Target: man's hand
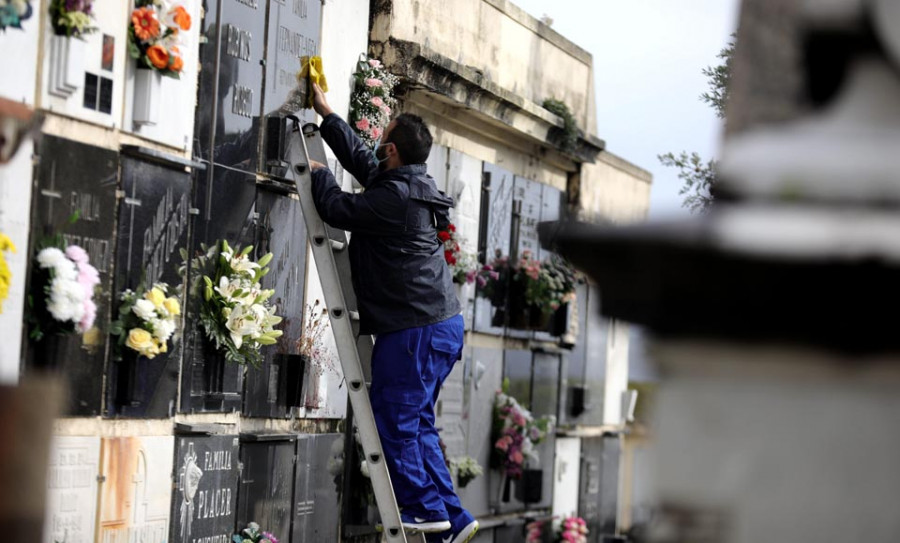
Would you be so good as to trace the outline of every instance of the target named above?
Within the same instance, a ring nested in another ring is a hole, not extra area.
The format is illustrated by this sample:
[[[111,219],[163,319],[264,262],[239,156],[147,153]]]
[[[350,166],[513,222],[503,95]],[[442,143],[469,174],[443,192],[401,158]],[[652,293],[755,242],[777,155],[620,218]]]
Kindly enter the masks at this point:
[[[313,106],[316,112],[323,118],[333,113],[333,111],[327,102],[327,100],[324,93],[318,84],[312,83],[313,93]]]
[[[309,164],[311,171],[316,171],[320,169],[327,169],[326,165],[321,163],[314,160],[309,160]]]

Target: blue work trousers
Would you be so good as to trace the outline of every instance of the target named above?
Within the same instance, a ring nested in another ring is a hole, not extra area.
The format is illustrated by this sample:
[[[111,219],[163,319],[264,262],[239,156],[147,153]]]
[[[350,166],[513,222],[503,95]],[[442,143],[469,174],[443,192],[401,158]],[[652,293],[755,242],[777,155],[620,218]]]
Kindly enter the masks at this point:
[[[375,342],[372,361],[371,403],[398,504],[404,513],[427,520],[454,520],[464,513],[453,487],[452,480],[439,444],[439,437],[435,424],[435,405],[442,384],[460,357],[463,344],[464,325],[462,316],[458,315],[437,323],[378,335]]]

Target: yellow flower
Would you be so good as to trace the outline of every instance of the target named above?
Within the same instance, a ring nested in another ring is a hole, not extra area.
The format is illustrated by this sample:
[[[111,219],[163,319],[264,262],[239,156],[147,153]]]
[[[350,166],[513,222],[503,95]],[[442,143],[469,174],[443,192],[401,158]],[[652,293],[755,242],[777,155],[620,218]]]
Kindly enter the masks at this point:
[[[157,340],[156,345],[157,349],[159,353],[166,353],[167,351],[167,342]]]
[[[156,309],[161,309],[166,299],[164,292],[160,289],[155,287],[149,291],[145,294],[145,298],[152,303]]]
[[[16,252],[15,246],[7,235],[0,233],[0,313],[2,313],[2,301],[7,298],[12,277],[4,253],[6,251]]]
[[[130,348],[149,358],[153,358],[155,354],[154,350],[158,351],[155,341],[151,333],[141,328],[134,328],[129,331],[125,344],[125,345]]]
[[[180,315],[180,305],[178,300],[174,297],[166,298],[163,304],[165,308],[171,316],[176,316]]]

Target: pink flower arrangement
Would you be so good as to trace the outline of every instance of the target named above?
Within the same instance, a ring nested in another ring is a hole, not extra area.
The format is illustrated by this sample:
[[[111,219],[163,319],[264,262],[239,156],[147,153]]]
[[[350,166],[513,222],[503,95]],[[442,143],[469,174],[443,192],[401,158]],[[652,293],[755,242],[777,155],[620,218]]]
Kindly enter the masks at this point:
[[[545,417],[535,420],[529,411],[523,407],[512,397],[501,391],[497,391],[495,399],[493,432],[494,447],[492,453],[492,465],[502,470],[506,476],[517,479],[521,477],[527,463],[538,463],[539,459],[535,446],[544,440],[555,422],[553,417]]]
[[[31,338],[38,342],[47,334],[67,333],[74,332],[81,334],[93,327],[97,312],[97,308],[93,298],[95,287],[100,283],[99,272],[90,264],[88,254],[80,247],[73,244],[63,249],[62,236],[57,236],[39,251],[36,257],[37,265],[36,272],[38,276],[33,282],[32,302],[29,303],[29,320],[32,324]]]
[[[526,525],[526,536],[525,543],[542,543],[543,539],[545,521],[534,521]]]
[[[556,542],[560,543],[587,543],[587,535],[589,532],[585,520],[576,516],[567,517],[560,523],[559,532]]]
[[[351,100],[350,122],[360,139],[371,149],[381,138],[386,127],[390,122],[390,117],[392,109],[396,102],[392,94],[394,88],[398,82],[398,78],[385,70],[380,61],[373,59],[369,59],[363,56],[358,63],[354,78],[355,82]]]

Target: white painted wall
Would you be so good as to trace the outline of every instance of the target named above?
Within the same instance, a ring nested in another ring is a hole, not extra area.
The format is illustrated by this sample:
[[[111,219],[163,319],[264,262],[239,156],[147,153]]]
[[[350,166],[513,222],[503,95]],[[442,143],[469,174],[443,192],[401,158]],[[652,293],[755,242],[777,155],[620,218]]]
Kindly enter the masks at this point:
[[[558,437],[555,442],[555,453],[553,487],[553,495],[551,507],[551,513],[554,517],[561,518],[577,514],[578,510],[580,467],[581,439],[574,437]]]
[[[32,17],[24,22],[21,29],[8,28],[0,37],[5,53],[0,64],[4,76],[0,78],[0,96],[30,105],[34,104],[36,79],[33,75],[34,69],[38,62],[38,48],[41,24],[41,15],[45,6],[43,0],[33,0],[31,4],[33,11]]]
[[[186,0],[185,6],[192,18],[190,31],[183,33],[184,46],[180,48],[185,66],[178,80],[163,76],[160,91],[161,106],[159,110],[159,119],[156,125],[136,125],[133,121],[133,105],[136,65],[136,61],[128,57],[125,65],[123,122],[122,126],[135,134],[184,151],[189,154],[192,148],[199,64],[198,58],[199,46],[198,42],[201,25],[200,0]],[[127,52],[122,48],[121,53]]]
[[[323,65],[329,88],[327,99],[332,108],[343,118],[347,118],[352,88],[352,77],[360,54],[366,52],[368,44],[368,24],[369,0],[342,0],[338,2],[327,2],[322,7],[322,29],[320,47]],[[321,409],[305,411],[305,416],[321,418],[341,418],[345,417],[347,399],[346,386],[342,385],[343,375],[330,372],[323,375],[323,381],[319,386]],[[306,300],[324,299],[312,251],[308,255],[308,267]],[[334,156],[326,146],[330,166],[345,190],[352,190],[351,176],[335,166]],[[332,335],[328,334],[327,341],[337,361],[337,356]]]
[[[23,142],[14,158],[8,163],[0,167],[0,231],[10,237],[17,250],[16,254],[7,252],[5,256],[12,275],[12,281],[8,297],[3,303],[3,308],[0,314],[0,330],[8,331],[0,345],[0,383],[16,383],[19,377],[21,342],[21,332],[24,320],[25,286],[28,257],[28,244],[32,179],[32,163],[33,143],[30,138]]]
[[[606,373],[604,397],[603,424],[620,425],[623,421],[622,397],[628,386],[628,357],[629,337],[628,333],[629,325],[623,322],[610,319],[608,331]]]
[[[131,61],[126,48],[128,22],[130,11],[130,2],[115,1],[95,2],[94,10],[94,25],[98,30],[84,37],[83,55],[73,55],[71,61],[83,63],[77,90],[66,98],[52,95],[49,91],[50,72],[56,65],[57,60],[51,53],[52,29],[46,17],[42,41],[43,54],[38,107],[63,115],[108,127],[121,127],[125,86],[126,63]],[[110,114],[101,113],[84,107],[84,71],[113,80],[112,109]],[[103,38],[104,34],[112,36],[115,41],[113,65],[112,71],[102,71]],[[31,73],[31,68],[24,73]]]

